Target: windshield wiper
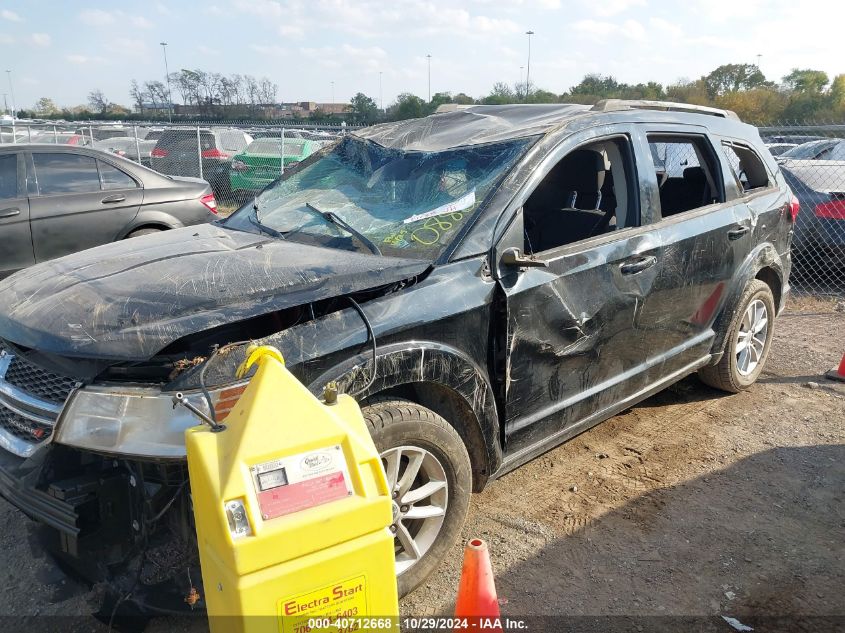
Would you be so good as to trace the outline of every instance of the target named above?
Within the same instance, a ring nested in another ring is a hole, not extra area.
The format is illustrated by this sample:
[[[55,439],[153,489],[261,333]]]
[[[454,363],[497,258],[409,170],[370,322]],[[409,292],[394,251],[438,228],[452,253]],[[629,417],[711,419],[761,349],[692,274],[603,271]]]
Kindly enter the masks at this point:
[[[259,219],[258,214],[258,204],[254,202],[253,209],[255,211],[247,216],[249,222],[258,228],[259,232],[266,234],[270,236],[282,239],[286,239],[283,233],[263,224]]]
[[[305,206],[309,210],[317,214],[330,223],[343,229],[358,239],[374,254],[381,256],[381,253],[377,245],[362,233],[350,225],[344,220],[331,211],[322,211],[310,203],[306,202]]]

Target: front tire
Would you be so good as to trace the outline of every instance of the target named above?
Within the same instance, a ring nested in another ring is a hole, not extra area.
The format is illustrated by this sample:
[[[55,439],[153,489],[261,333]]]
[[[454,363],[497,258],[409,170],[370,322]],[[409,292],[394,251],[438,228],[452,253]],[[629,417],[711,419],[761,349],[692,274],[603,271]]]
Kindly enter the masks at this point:
[[[738,308],[732,317],[728,329],[724,354],[717,365],[706,366],[699,371],[699,377],[705,384],[730,393],[737,393],[750,387],[758,378],[763,369],[770,350],[776,311],[772,291],[765,282],[755,279],[748,284],[738,304]]]
[[[468,510],[472,480],[471,466],[467,450],[457,431],[440,416],[427,408],[406,400],[392,399],[373,402],[361,409],[375,444],[381,456],[393,498],[394,519],[391,529],[395,535],[396,566],[399,595],[404,596],[420,584],[440,563],[457,540]]]

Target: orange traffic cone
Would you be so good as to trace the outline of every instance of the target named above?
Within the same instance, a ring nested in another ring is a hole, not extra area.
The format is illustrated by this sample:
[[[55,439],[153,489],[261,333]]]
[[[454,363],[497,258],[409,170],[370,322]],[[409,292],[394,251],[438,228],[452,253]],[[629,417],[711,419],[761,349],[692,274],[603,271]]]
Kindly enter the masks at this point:
[[[464,558],[455,611],[455,617],[459,619],[468,619],[470,627],[475,629],[480,627],[486,631],[501,633],[500,612],[494,580],[487,544],[482,539],[472,539],[466,545],[464,551]]]
[[[826,375],[827,378],[838,381],[845,382],[845,354],[843,357],[838,368],[832,368]]]

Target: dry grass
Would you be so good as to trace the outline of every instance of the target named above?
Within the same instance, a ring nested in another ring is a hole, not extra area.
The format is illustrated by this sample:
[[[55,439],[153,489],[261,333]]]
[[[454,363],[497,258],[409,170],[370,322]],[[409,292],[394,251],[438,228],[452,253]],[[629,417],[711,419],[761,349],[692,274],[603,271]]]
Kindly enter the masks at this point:
[[[845,299],[840,297],[828,296],[797,296],[793,294],[789,297],[786,308],[788,312],[799,313],[831,313],[845,311]]]

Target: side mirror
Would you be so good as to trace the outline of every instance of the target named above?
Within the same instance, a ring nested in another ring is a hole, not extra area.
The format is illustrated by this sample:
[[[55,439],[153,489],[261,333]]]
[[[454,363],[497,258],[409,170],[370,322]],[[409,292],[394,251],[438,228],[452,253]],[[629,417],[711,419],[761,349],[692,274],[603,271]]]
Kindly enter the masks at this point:
[[[548,267],[548,263],[546,262],[532,257],[524,256],[518,248],[513,247],[507,249],[503,252],[500,260],[503,265],[523,267],[525,268],[536,267]]]

